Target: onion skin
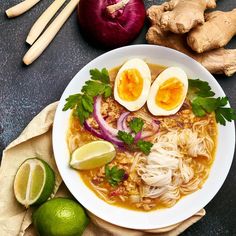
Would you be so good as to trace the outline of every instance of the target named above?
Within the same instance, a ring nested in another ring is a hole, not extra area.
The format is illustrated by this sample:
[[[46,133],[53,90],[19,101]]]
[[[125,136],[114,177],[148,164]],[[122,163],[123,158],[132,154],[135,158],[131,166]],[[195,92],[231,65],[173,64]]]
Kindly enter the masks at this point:
[[[130,0],[123,8],[118,10],[114,13],[110,14],[107,10],[107,6],[114,4],[122,0],[80,0],[78,7],[78,19],[81,31],[82,31],[87,39],[92,42],[96,45],[100,45],[106,48],[114,48],[126,45],[132,41],[137,37],[141,30],[144,24],[146,14],[144,5],[143,0]]]

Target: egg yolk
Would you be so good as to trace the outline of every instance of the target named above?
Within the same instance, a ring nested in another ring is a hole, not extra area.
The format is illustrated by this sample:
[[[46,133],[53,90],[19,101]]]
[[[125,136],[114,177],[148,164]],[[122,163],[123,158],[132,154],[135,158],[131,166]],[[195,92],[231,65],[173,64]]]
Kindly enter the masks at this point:
[[[184,86],[182,82],[176,78],[170,78],[161,84],[155,98],[155,101],[158,106],[166,110],[171,110],[175,108],[181,103],[183,98]]]
[[[143,79],[140,74],[140,72],[136,69],[128,69],[123,71],[119,80],[118,88],[118,92],[119,96],[122,100],[129,101],[135,101],[141,95],[143,87]]]

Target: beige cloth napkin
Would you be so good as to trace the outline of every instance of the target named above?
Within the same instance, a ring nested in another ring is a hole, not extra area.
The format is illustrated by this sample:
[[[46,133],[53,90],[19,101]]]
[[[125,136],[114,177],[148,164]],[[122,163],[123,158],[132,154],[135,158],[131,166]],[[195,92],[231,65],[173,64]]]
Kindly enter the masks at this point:
[[[31,219],[32,209],[25,210],[25,208],[18,204],[14,197],[13,188],[13,182],[15,174],[18,168],[23,161],[28,158],[37,156],[49,163],[56,173],[56,184],[54,192],[55,196],[71,196],[63,183],[56,166],[54,159],[52,147],[52,126],[57,103],[53,103],[48,106],[37,115],[29,124],[17,139],[15,140],[5,149],[3,153],[0,171],[0,236],[9,236],[22,235],[30,236],[37,235],[31,223]],[[91,222],[84,232],[83,236],[125,236],[135,236],[150,235],[173,236],[178,235],[190,226],[202,218],[205,214],[205,210],[203,208],[193,216],[186,220],[178,224],[164,228],[146,231],[141,231],[124,228],[113,225],[100,219],[89,212],[88,213],[91,219]]]

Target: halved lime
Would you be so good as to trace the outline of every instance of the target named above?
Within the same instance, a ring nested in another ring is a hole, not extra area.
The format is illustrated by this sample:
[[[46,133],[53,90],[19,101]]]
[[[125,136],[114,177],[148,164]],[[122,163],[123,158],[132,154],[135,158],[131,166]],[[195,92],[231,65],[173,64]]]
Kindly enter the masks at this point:
[[[72,154],[72,155],[70,163],[71,167],[81,170],[97,168],[102,166],[110,162],[115,157],[116,153],[114,146],[110,142],[104,141],[94,141],[77,148]]]
[[[53,191],[55,183],[55,176],[53,171],[49,165],[44,161],[40,159],[36,158],[30,158],[23,162],[17,171],[14,181],[14,193],[17,201],[23,205],[27,208],[31,205],[36,204],[34,205],[40,204],[44,202],[49,198]]]

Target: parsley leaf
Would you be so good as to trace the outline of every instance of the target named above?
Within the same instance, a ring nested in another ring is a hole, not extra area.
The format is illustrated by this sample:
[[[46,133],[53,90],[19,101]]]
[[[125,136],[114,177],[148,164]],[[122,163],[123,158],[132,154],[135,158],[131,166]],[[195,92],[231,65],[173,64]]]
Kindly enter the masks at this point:
[[[146,141],[140,140],[137,142],[137,145],[142,152],[147,155],[149,154],[153,145],[152,143]]]
[[[211,97],[215,95],[215,94],[212,90],[211,92],[211,88],[208,83],[209,82],[199,80],[199,79],[194,80],[190,79],[188,80],[189,84],[188,82],[189,85],[189,88],[192,89],[195,94],[196,95],[202,97]]]
[[[210,113],[214,111],[216,116],[216,122],[221,124],[222,125],[226,125],[226,121],[225,120],[229,121],[229,122],[236,119],[236,115],[235,111],[231,108],[226,108],[223,106],[227,105],[228,101],[227,97],[212,98],[208,98],[196,97],[192,102],[192,106],[193,112],[196,116],[200,116],[201,117],[206,115],[206,113]]]
[[[106,69],[107,68],[103,68],[100,72],[99,70],[95,68],[95,69],[90,70],[91,79],[94,80],[98,80],[102,82],[102,83],[109,84],[110,82],[110,80],[108,72]]]
[[[105,177],[109,184],[114,187],[114,186],[118,185],[121,181],[123,181],[125,173],[125,170],[123,169],[118,169],[118,167],[116,166],[111,167],[113,168],[109,168],[109,167],[107,164],[105,167]]]
[[[236,115],[235,111],[231,108],[224,107],[228,104],[228,98],[226,97],[222,97],[214,98],[215,92],[211,91],[211,87],[209,86],[208,82],[197,79],[198,80],[189,80],[189,95],[191,99],[191,103],[193,112],[195,115],[200,117],[204,116],[208,113],[215,112],[215,114],[216,122],[221,124],[222,125],[226,125],[226,121],[231,121],[236,119]]]
[[[110,85],[106,85],[106,86],[104,90],[104,97],[106,98],[110,96],[111,96],[112,92],[112,89]]]
[[[222,125],[226,126],[226,122],[225,120],[229,121],[230,122],[231,120],[235,120],[236,119],[236,115],[235,111],[231,108],[228,108],[220,107],[216,109],[215,112],[216,117],[216,121]]]
[[[205,116],[207,111],[207,113],[209,113],[214,112],[218,105],[218,103],[217,99],[213,98],[209,98],[197,97],[192,101],[192,106],[194,114],[198,116]]]
[[[86,110],[91,113],[93,112],[93,103],[94,103],[92,98],[89,96],[85,94],[85,95],[82,96],[82,104],[85,110]]]
[[[206,114],[205,110],[197,103],[197,101],[194,102],[196,103],[192,102],[192,108],[193,112],[196,116],[201,117],[205,116]]]
[[[219,106],[223,106],[227,105],[228,101],[228,98],[226,97],[219,98],[221,97],[217,98],[218,100],[218,102]]]
[[[104,67],[100,72],[98,69],[94,69],[90,70],[91,80],[86,81],[84,87],[83,85],[81,92],[83,93],[71,95],[67,98],[66,99],[66,103],[64,106],[63,111],[65,111],[69,109],[74,109],[74,115],[78,117],[82,125],[89,116],[93,111],[94,99],[95,96],[102,95],[106,98],[112,95],[112,89],[110,84],[110,80],[108,72]]]
[[[142,130],[144,123],[142,119],[138,118],[136,118],[132,119],[129,123],[129,126],[132,131],[136,134],[140,131]]]
[[[134,137],[130,134],[124,131],[120,131],[119,129],[117,137],[126,144],[130,145],[134,143]]]
[[[79,100],[80,101],[82,95],[80,94],[73,94],[75,95],[71,95],[67,98],[66,99],[67,102],[66,103],[63,109],[63,111],[65,111],[69,109],[73,109],[77,104]]]
[[[90,113],[85,109],[82,103],[82,96],[81,98],[78,102],[73,113],[73,115],[77,116],[79,119],[81,124],[83,124],[85,120],[86,119],[88,118]]]

